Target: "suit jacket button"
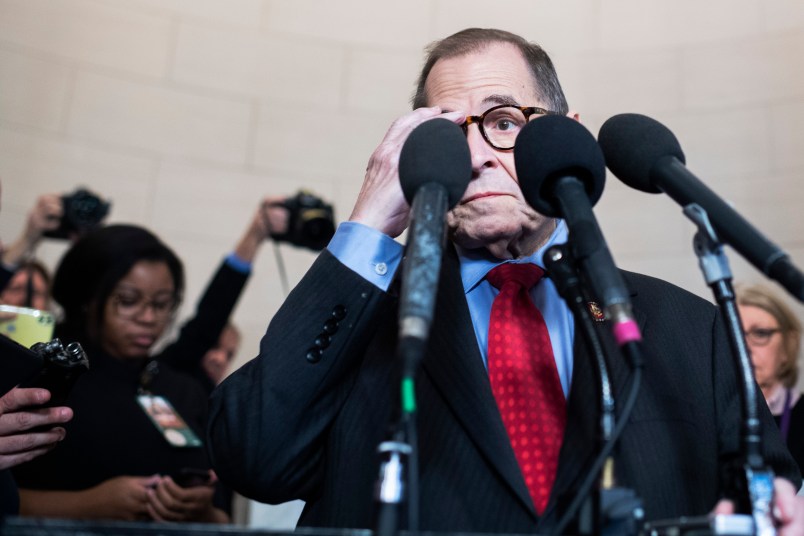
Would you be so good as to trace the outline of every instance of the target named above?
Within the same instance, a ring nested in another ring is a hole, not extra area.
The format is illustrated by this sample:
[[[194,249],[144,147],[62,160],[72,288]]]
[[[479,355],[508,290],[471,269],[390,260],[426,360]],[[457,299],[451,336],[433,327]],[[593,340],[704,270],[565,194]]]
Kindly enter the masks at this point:
[[[338,328],[338,322],[331,318],[326,321],[323,328],[323,333],[330,335],[334,334]]]
[[[346,315],[346,308],[342,305],[338,305],[333,308],[332,313],[332,317],[336,320],[342,320]]]
[[[332,338],[328,335],[324,334],[320,334],[315,340],[315,344],[317,348],[323,349],[327,348],[331,343]]]
[[[319,362],[321,360],[322,352],[321,348],[312,348],[308,350],[306,356],[306,360],[309,362],[314,364]]]

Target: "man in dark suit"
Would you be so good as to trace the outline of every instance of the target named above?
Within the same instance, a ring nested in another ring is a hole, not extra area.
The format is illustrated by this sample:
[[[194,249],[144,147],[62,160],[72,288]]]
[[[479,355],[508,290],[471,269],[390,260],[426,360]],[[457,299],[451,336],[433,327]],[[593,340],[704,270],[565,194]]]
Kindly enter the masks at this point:
[[[510,135],[528,121],[550,112],[579,118],[570,112],[551,62],[542,49],[508,32],[475,29],[460,32],[431,46],[414,101],[414,111],[396,120],[370,159],[363,187],[350,217],[271,322],[257,358],[232,374],[213,394],[208,444],[219,478],[250,498],[273,503],[299,498],[308,502],[300,524],[330,527],[373,527],[372,496],[378,468],[377,445],[385,438],[395,405],[399,370],[396,357],[398,282],[395,278],[403,247],[393,240],[406,228],[410,211],[400,189],[396,165],[405,137],[420,123],[439,116],[464,126],[471,154],[473,177],[461,201],[446,217],[451,241],[443,263],[434,323],[417,384],[419,442],[420,530],[524,533],[551,530],[560,515],[560,509],[589,471],[598,438],[597,387],[589,350],[574,329],[573,317],[548,278],[526,291],[543,318],[549,336],[551,376],[560,392],[561,428],[523,440],[498,407],[501,399],[492,369],[491,317],[497,291],[486,275],[499,264],[541,264],[545,248],[568,239],[565,223],[536,213],[525,201],[517,183]],[[723,494],[718,472],[739,450],[740,402],[727,342],[716,308],[707,302],[657,279],[626,273],[637,318],[643,333],[646,360],[644,382],[632,417],[614,455],[617,483],[635,490],[644,503],[648,520],[708,513]],[[548,477],[547,502],[539,501],[530,465],[544,466],[541,449],[521,455],[523,441],[557,441],[560,446],[556,471]],[[764,454],[773,467],[799,487],[800,477],[763,410]],[[609,350],[615,394],[623,394],[630,370],[616,352],[606,322],[598,326]],[[793,486],[780,482],[784,522],[792,521]]]

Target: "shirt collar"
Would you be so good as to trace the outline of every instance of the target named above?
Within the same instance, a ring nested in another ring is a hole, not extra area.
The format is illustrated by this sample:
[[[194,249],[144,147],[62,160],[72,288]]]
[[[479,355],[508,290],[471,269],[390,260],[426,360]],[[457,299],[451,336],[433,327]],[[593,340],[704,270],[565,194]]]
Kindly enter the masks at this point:
[[[766,401],[772,414],[776,416],[783,414],[785,409],[785,402],[789,391],[790,393],[790,401],[789,403],[791,408],[796,404],[801,395],[801,393],[797,391],[792,391],[780,384],[775,387]]]
[[[464,289],[467,294],[482,281],[490,270],[496,266],[505,262],[522,263],[532,263],[544,269],[544,264],[542,258],[545,250],[554,245],[566,243],[568,236],[568,231],[564,220],[556,219],[556,228],[545,243],[535,252],[529,256],[510,261],[504,261],[493,256],[485,248],[475,249],[466,249],[456,245],[456,249],[459,255],[461,276]]]

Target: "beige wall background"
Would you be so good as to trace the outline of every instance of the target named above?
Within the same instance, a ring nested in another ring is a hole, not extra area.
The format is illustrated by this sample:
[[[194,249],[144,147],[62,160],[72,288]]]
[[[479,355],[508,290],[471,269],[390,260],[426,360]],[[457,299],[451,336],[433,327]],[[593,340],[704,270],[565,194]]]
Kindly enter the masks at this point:
[[[553,57],[571,105],[595,135],[606,118],[621,112],[639,112],[660,120],[676,134],[687,156],[689,168],[792,256],[797,266],[804,266],[804,181],[804,4],[799,0],[655,0],[565,0],[552,2],[531,0],[339,0],[0,0],[0,174],[3,184],[0,236],[7,241],[17,235],[37,195],[86,186],[113,200],[110,222],[136,222],[151,228],[173,246],[186,263],[189,292],[180,316],[186,317],[212,272],[246,225],[263,194],[290,194],[305,186],[334,202],[338,220],[347,219],[370,155],[392,120],[406,111],[425,43],[469,26],[493,26],[517,32],[541,44]],[[664,278],[711,300],[692,250],[693,227],[671,199],[630,190],[611,175],[596,213],[619,266]],[[284,297],[271,247],[264,247],[234,318],[245,334],[238,365],[255,356],[262,333]],[[314,259],[314,254],[284,246],[280,247],[293,285]],[[735,279],[750,282],[765,278],[728,248]],[[41,247],[40,256],[53,267],[65,246],[50,240]]]

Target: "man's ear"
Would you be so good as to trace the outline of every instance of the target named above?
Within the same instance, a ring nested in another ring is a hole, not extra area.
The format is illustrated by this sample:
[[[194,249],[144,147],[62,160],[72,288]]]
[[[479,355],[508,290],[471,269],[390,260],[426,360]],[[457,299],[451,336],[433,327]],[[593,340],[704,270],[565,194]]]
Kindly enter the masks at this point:
[[[580,114],[574,111],[575,110],[570,110],[567,114],[567,116],[576,121],[581,122],[580,118]]]

